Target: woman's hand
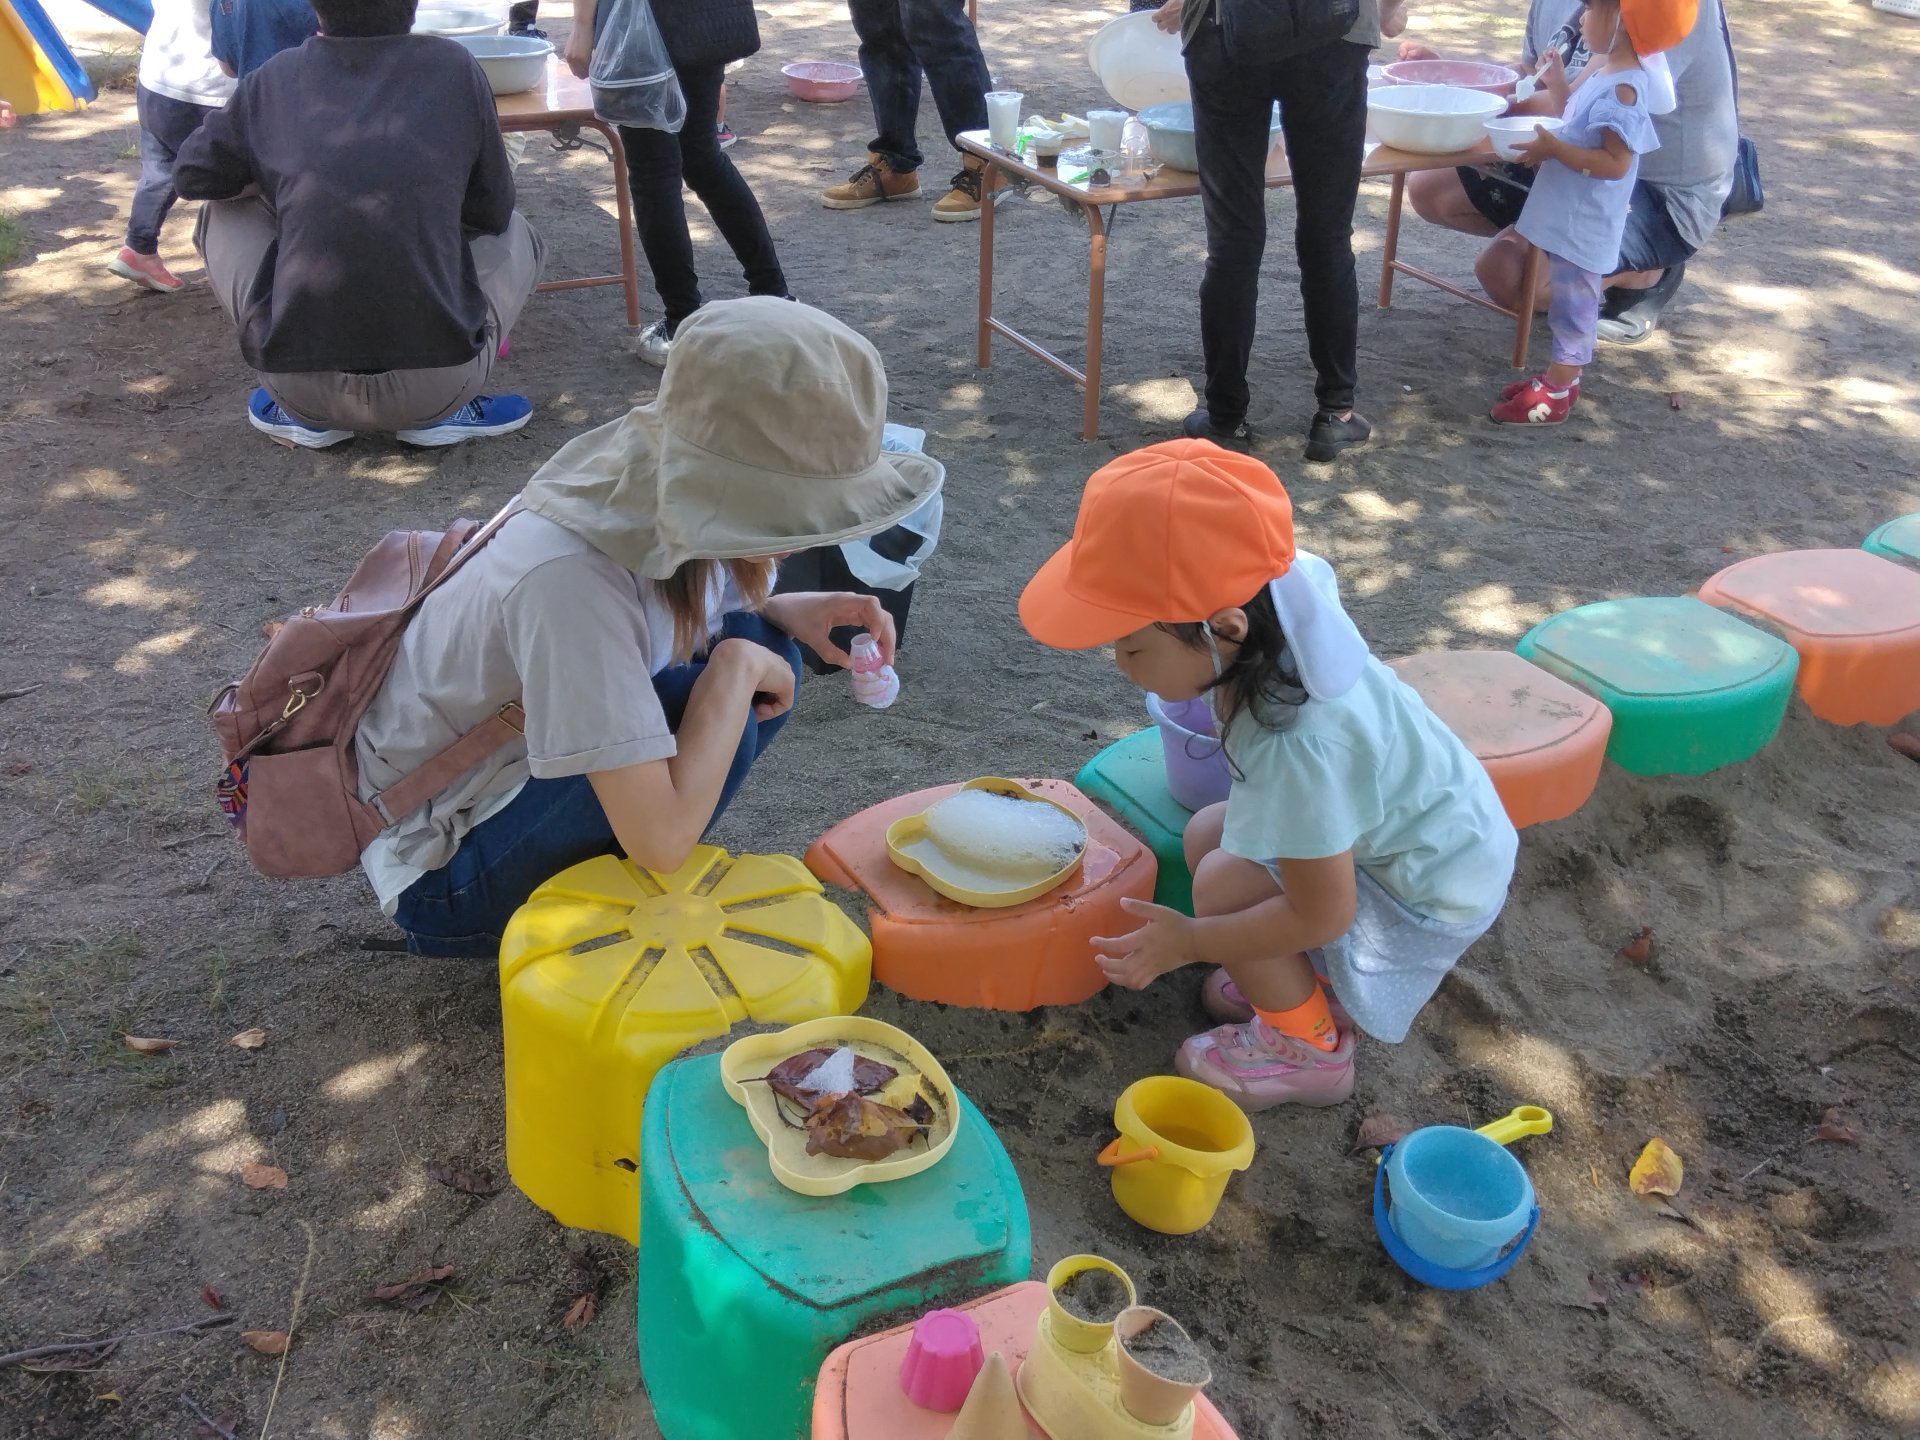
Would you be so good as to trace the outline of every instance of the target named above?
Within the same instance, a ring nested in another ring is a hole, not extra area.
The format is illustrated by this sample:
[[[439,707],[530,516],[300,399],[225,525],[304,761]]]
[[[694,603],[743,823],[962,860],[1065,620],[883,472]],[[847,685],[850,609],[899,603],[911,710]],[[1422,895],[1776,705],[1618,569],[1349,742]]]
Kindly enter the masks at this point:
[[[751,687],[753,716],[758,721],[765,722],[791,709],[795,698],[795,677],[785,658],[764,646],[742,638],[728,638],[717,644],[709,658],[709,671],[716,665],[725,667],[725,672],[739,672]]]
[[[1536,168],[1547,160],[1560,158],[1562,142],[1556,135],[1536,125],[1533,137],[1515,147],[1516,160],[1529,168]]]
[[[593,27],[590,17],[588,23],[581,24],[576,6],[575,21],[567,38],[562,54],[562,58],[574,76],[581,79],[588,78],[591,63],[593,46]]]
[[[1423,44],[1408,41],[1400,43],[1397,53],[1397,59],[1403,61],[1426,60],[1437,60],[1442,58],[1434,49]]]
[[[1193,922],[1177,911],[1129,897],[1121,899],[1122,908],[1145,921],[1140,927],[1123,936],[1092,938],[1096,961],[1110,983],[1134,990],[1143,989],[1158,977],[1200,959],[1193,946]]]
[[[1184,0],[1166,0],[1154,13],[1154,23],[1161,31],[1171,34],[1178,34],[1181,28],[1184,9]]]
[[[895,634],[892,620],[876,597],[849,593],[795,592],[768,597],[760,612],[771,623],[815,652],[822,659],[841,668],[851,668],[853,658],[831,640],[831,631],[842,626],[868,630],[879,644],[883,662],[891,665],[894,656]]]

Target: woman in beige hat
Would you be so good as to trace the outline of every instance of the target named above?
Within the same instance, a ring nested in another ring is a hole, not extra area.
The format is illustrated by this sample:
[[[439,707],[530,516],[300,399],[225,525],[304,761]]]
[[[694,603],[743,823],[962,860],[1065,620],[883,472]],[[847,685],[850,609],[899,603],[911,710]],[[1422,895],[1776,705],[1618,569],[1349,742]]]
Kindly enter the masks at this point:
[[[517,701],[524,732],[380,834],[361,857],[379,900],[417,954],[492,957],[511,913],[554,872],[595,855],[620,852],[659,872],[679,868],[787,718],[799,676],[797,640],[827,659],[850,663],[829,635],[836,625],[868,628],[891,661],[893,626],[876,599],[852,594],[770,594],[779,555],[878,533],[915,511],[943,482],[943,467],[922,455],[881,452],[888,387],[873,345],[820,310],[765,296],[708,304],[679,330],[656,400],[569,442],[538,471],[491,542],[421,606],[355,736],[362,797],[369,799]]]

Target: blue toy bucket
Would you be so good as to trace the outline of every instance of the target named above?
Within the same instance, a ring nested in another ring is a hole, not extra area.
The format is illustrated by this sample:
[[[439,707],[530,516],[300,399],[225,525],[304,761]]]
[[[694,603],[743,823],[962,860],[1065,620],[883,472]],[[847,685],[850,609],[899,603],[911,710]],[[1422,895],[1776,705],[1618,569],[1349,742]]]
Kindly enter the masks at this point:
[[[1191,812],[1226,799],[1232,779],[1222,742],[1215,737],[1212,711],[1205,698],[1171,703],[1150,692],[1145,697],[1146,710],[1161,734],[1168,791],[1179,804]]]
[[[1487,1268],[1527,1227],[1534,1208],[1533,1188],[1523,1167],[1500,1144],[1472,1130],[1448,1125],[1417,1129],[1391,1148],[1382,1166],[1390,1190],[1389,1223],[1396,1236],[1420,1259],[1447,1271],[1472,1272]]]
[[[1373,1219],[1377,1233],[1390,1258],[1410,1277],[1431,1287],[1449,1290],[1467,1290],[1480,1287],[1500,1278],[1515,1264],[1528,1245],[1540,1219],[1538,1204],[1532,1207],[1526,1228],[1506,1253],[1484,1268],[1472,1271],[1449,1270],[1424,1260],[1409,1249],[1395,1232],[1389,1220],[1385,1191],[1386,1169],[1384,1163],[1376,1167],[1376,1180],[1373,1201]]]

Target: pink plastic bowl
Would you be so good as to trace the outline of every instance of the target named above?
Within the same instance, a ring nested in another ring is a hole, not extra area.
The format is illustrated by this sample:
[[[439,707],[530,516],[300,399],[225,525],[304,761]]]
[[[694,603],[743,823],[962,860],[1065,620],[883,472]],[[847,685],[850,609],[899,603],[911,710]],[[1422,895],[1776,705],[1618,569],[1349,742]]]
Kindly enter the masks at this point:
[[[794,62],[783,67],[781,72],[786,79],[791,93],[800,100],[817,103],[833,103],[847,100],[855,93],[863,77],[859,66],[840,62]]]
[[[1397,85],[1444,85],[1473,90],[1501,97],[1510,97],[1520,78],[1519,72],[1507,66],[1483,62],[1439,59],[1395,62],[1384,67],[1384,76],[1389,83]]]

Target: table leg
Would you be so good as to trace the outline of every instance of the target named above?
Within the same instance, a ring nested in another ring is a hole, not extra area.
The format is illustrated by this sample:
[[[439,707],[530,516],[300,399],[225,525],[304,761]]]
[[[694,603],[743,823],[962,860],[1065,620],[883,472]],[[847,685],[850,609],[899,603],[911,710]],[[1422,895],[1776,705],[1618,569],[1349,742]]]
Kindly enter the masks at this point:
[[[1526,367],[1530,336],[1535,312],[1535,300],[1544,254],[1538,245],[1529,244],[1521,282],[1521,303],[1517,308],[1512,364],[1517,369]]]
[[[1087,324],[1083,416],[1083,440],[1091,440],[1097,437],[1100,400],[1104,306],[1104,289],[1107,237],[1105,228],[1098,206],[1083,206],[1087,216],[1090,234],[1088,319]]]
[[[1382,309],[1390,307],[1406,179],[1405,173],[1397,173],[1393,176],[1384,239],[1381,275],[1377,305]]]
[[[629,327],[637,327],[640,322],[640,306],[635,253],[636,233],[632,212],[626,159],[621,141],[614,127],[594,117],[581,121],[583,125],[594,129],[606,138],[613,165],[617,212],[620,230],[620,245],[623,287]]]
[[[995,192],[998,179],[998,168],[994,161],[988,159],[982,173],[982,208],[978,223],[980,237],[978,290],[977,367],[987,368],[991,365],[990,346],[993,293],[993,270],[995,211]]]

